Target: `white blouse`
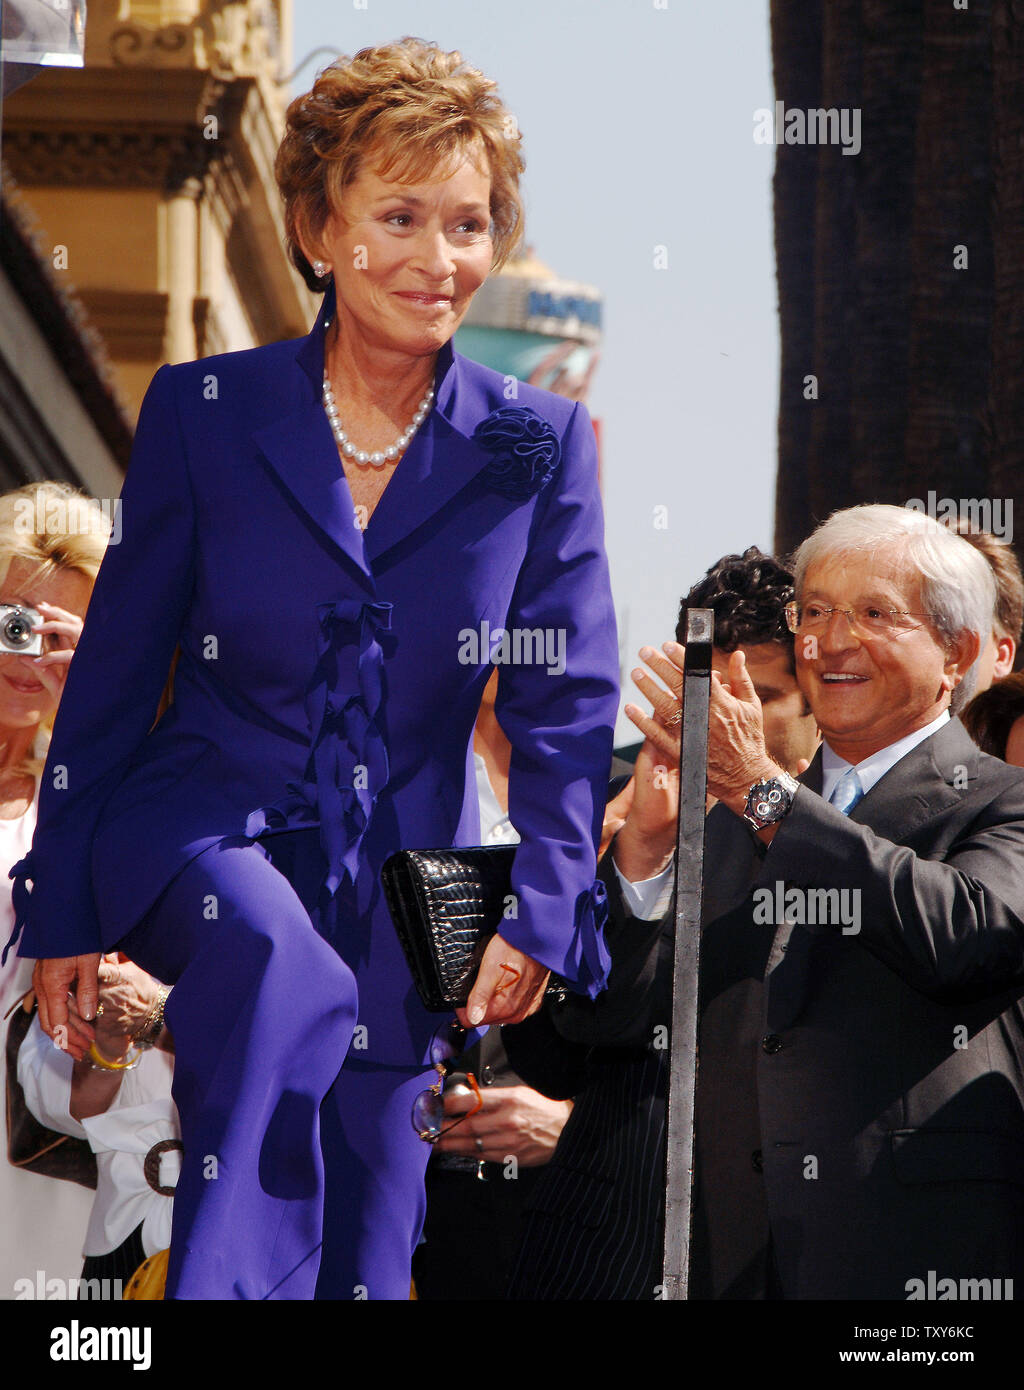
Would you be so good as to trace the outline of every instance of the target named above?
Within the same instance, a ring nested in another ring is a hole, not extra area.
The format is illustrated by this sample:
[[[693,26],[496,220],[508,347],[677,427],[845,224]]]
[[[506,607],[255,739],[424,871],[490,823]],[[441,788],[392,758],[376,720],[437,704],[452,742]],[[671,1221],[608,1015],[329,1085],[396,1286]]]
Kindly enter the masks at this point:
[[[19,1077],[31,1112],[49,1128],[87,1140],[97,1157],[98,1184],[85,1238],[85,1255],[103,1255],[117,1248],[141,1222],[143,1247],[147,1257],[169,1246],[173,1198],[157,1192],[145,1178],[145,1159],[153,1146],[167,1140],[181,1140],[177,1112],[171,1097],[174,1055],[155,1048],[144,1051],[138,1066],[124,1072],[118,1091],[105,1112],[78,1120],[69,1115],[74,1058],[56,1047],[34,1019],[19,1053]],[[160,1154],[158,1184],[173,1189],[181,1167],[180,1149]]]

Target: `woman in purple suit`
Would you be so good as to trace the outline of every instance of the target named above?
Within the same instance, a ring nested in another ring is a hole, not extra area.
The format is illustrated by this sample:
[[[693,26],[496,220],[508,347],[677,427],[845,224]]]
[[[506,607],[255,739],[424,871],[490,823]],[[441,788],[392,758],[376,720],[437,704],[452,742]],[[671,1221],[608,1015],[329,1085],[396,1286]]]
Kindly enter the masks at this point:
[[[309,337],[159,370],[146,396],[121,501],[122,536],[103,562],[54,732],[31,853],[13,869],[22,954],[34,957],[44,1026],[59,1040],[94,1015],[97,954],[115,946],[174,988],[168,1003],[185,1156],[176,1196],[168,1298],[405,1298],[423,1211],[422,1173],[429,1150],[409,1122],[438,1020],[421,1007],[381,895],[379,867],[396,848],[479,843],[471,732],[489,671],[499,665],[498,718],[511,743],[510,815],[520,834],[507,921],[484,955],[463,1022],[519,1021],[537,1007],[549,970],[592,995],[604,984],[603,897],[593,875],[617,698],[617,651],[590,420],[582,406],[500,376],[453,353],[450,341],[477,288],[520,239],[519,133],[489,81],[452,53],[409,39],[335,62],[292,107],[277,163],[292,261],[325,301]],[[173,704],[153,722],[176,647]]]

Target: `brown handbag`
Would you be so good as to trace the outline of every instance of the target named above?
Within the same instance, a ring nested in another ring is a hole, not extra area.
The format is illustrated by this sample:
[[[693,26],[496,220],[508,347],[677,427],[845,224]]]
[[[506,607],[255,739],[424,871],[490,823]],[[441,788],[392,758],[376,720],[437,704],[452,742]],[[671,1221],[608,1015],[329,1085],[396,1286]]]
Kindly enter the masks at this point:
[[[16,1167],[42,1175],[72,1181],[91,1189],[97,1187],[97,1167],[95,1154],[85,1140],[49,1129],[41,1124],[30,1111],[17,1075],[19,1050],[31,1024],[35,1011],[35,994],[30,990],[17,1005],[10,1019],[6,1042],[6,1111],[9,1161]]]

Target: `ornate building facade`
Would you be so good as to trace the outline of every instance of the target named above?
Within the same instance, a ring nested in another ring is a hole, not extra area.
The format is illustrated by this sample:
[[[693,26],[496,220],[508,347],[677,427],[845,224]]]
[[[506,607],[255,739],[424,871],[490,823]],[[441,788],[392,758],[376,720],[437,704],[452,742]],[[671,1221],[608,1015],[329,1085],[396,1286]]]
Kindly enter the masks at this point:
[[[132,420],[158,366],[306,333],[317,305],[285,257],[283,220],[272,163],[282,130],[291,57],[291,0],[89,0],[84,68],[44,68],[3,103],[3,159],[47,244],[54,272],[71,288],[101,339]]]

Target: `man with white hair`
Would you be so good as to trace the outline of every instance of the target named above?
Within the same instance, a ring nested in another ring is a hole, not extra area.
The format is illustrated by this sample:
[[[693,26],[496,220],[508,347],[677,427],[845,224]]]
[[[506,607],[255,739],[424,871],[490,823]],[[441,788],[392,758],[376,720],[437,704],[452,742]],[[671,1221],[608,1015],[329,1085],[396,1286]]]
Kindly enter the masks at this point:
[[[733,654],[726,678],[712,677],[707,787],[720,800],[708,818],[702,942],[700,1050],[696,1120],[697,1193],[691,1295],[706,1298],[1011,1298],[1024,1292],[1024,773],[981,753],[952,714],[967,697],[980,645],[992,629],[994,588],[988,563],[970,545],[923,514],[873,504],[836,513],[799,548],[794,565],[796,598],[787,615],[796,639],[796,675],[823,735],[823,747],[798,781],[773,762],[764,747],[761,710],[740,651]],[[610,1041],[637,1041],[670,1020],[670,976],[662,924],[635,919],[610,889],[617,996],[589,1007],[609,1020]],[[649,683],[653,717],[631,711],[637,726],[670,755],[681,687],[682,648],[667,643],[665,659],[652,663],[668,689]]]

